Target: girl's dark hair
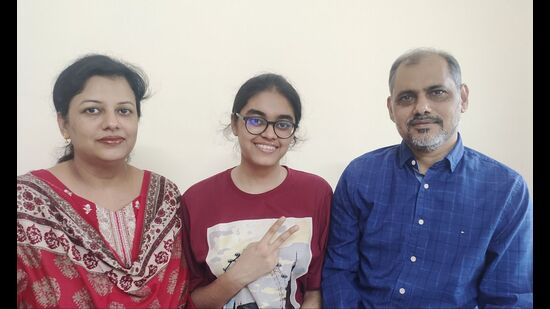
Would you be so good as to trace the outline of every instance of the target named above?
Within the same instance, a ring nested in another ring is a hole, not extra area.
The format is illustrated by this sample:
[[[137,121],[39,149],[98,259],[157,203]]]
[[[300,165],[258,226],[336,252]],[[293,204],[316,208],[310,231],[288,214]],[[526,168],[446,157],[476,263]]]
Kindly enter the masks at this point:
[[[232,117],[236,117],[234,113],[239,113],[252,97],[261,92],[268,90],[274,90],[286,98],[289,102],[295,115],[295,122],[297,126],[301,118],[301,101],[297,92],[294,88],[283,76],[271,73],[266,73],[251,78],[242,85],[235,96],[232,112]]]
[[[148,98],[148,79],[144,72],[136,66],[114,59],[105,55],[95,54],[90,54],[80,58],[63,70],[58,77],[53,88],[53,99],[55,108],[57,113],[66,119],[68,112],[71,100],[83,90],[88,79],[94,76],[117,77],[122,77],[126,79],[132,90],[135,96],[137,112],[139,118],[141,115],[141,101]],[[60,163],[74,158],[74,150],[71,142],[65,148],[64,155],[57,161]]]

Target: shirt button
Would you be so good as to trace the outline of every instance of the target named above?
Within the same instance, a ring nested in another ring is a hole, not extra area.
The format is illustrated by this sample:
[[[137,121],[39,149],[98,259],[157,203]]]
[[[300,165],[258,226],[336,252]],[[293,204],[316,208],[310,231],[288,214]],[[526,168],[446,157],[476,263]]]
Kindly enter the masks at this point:
[[[399,293],[403,295],[404,293],[405,295],[405,291],[406,292],[404,288],[400,288],[399,291]]]
[[[414,262],[412,263],[416,262],[417,258],[415,256],[411,256],[410,258],[411,262]]]
[[[425,183],[424,186],[425,189],[428,189],[429,188],[429,184]]]
[[[419,219],[418,222],[419,225],[423,225],[424,224],[424,220],[423,219]]]
[[[415,159],[414,161],[413,159],[411,162],[412,165],[415,165],[416,163]]]

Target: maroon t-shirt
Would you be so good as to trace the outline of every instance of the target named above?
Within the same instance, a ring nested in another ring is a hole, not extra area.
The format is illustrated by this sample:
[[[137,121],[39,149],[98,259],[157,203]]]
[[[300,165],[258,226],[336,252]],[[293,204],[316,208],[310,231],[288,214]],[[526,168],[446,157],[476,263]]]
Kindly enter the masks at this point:
[[[320,289],[321,272],[328,234],[332,188],[322,177],[285,167],[289,171],[286,179],[277,187],[267,192],[259,194],[251,194],[243,192],[235,186],[230,175],[232,168],[204,180],[190,187],[182,196],[185,226],[188,230],[189,244],[186,254],[191,272],[190,290],[210,283],[227,270],[242,251],[251,242],[258,241],[278,218],[284,215],[287,219],[280,232],[297,223],[301,228],[283,244],[279,251],[279,268],[251,283],[226,304],[233,309],[253,302],[262,307],[294,308],[301,305],[305,291]]]

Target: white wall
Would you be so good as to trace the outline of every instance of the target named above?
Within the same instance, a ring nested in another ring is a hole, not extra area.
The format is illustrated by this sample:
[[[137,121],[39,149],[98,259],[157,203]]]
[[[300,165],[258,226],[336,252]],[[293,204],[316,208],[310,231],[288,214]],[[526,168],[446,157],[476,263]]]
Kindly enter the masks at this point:
[[[136,166],[155,171],[175,180],[182,192],[194,183],[240,162],[233,141],[226,140],[221,130],[228,121],[235,93],[244,81],[256,74],[269,71],[285,75],[302,96],[303,116],[300,135],[307,140],[286,155],[284,163],[295,168],[315,173],[327,179],[334,188],[341,173],[350,160],[365,152],[401,141],[397,131],[387,114],[386,105],[388,71],[395,58],[408,49],[421,46],[440,48],[454,54],[462,66],[463,80],[470,87],[470,105],[459,126],[465,144],[507,164],[525,177],[532,191],[533,177],[533,111],[532,2],[524,0],[390,0],[303,0],[263,1],[259,0],[133,1],[18,0],[17,69],[17,174],[54,165],[64,143],[57,127],[51,92],[58,73],[79,56],[92,52],[106,53],[138,65],[148,74],[154,95],[144,102],[138,141],[131,160]]]

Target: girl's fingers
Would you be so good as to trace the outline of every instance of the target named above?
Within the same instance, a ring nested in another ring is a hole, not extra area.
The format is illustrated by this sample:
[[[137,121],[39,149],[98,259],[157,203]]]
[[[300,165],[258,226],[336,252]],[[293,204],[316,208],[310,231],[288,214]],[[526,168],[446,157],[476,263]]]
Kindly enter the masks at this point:
[[[272,243],[273,249],[277,249],[292,235],[299,230],[299,226],[298,225],[294,225],[288,229],[283,233]]]
[[[286,219],[284,216],[282,217],[281,217],[272,225],[264,235],[260,241],[261,242],[265,242],[269,244],[270,240],[271,240],[278,230],[282,225]]]

